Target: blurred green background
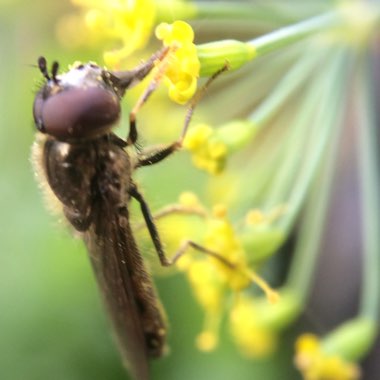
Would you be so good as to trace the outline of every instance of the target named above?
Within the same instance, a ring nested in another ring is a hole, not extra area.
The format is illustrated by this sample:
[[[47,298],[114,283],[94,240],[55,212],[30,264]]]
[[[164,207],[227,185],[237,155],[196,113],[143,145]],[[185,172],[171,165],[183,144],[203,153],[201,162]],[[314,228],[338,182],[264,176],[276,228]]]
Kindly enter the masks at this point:
[[[41,76],[34,64],[38,56],[43,54],[51,61],[56,58],[64,66],[76,59],[90,59],[85,51],[81,58],[63,50],[54,39],[54,26],[58,16],[71,4],[67,2],[27,1],[10,1],[0,0],[0,89],[1,93],[0,112],[1,127],[0,144],[0,203],[0,380],[39,380],[43,379],[68,380],[127,379],[128,376],[122,367],[105,318],[85,250],[81,242],[71,237],[69,232],[46,210],[42,196],[35,181],[30,161],[30,151],[34,138],[32,115],[33,98]],[[220,347],[213,354],[202,354],[194,347],[194,338],[201,328],[202,314],[192,297],[187,284],[179,274],[157,278],[157,286],[167,313],[170,325],[169,339],[170,351],[168,356],[152,363],[152,379],[266,379],[298,379],[292,367],[292,343],[286,339],[276,356],[260,362],[244,359],[237,351],[226,332],[222,334]],[[180,154],[174,159],[140,173],[139,180],[153,208],[175,201],[180,191],[187,189],[200,189],[205,176],[192,168],[186,155]]]

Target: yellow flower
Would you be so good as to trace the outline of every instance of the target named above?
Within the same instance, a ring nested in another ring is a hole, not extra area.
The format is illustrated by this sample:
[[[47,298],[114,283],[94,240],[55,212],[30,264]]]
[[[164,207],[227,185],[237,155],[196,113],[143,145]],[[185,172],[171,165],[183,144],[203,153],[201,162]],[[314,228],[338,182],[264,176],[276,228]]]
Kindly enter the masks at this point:
[[[263,261],[267,259],[276,252],[278,248],[284,241],[286,234],[283,228],[282,228],[275,224],[285,215],[287,210],[285,205],[279,205],[265,213],[257,209],[250,210],[245,217],[245,223],[239,231],[239,238],[245,250],[250,253],[249,258],[250,263],[258,265]]]
[[[205,124],[200,124],[190,129],[184,141],[183,146],[191,152],[194,165],[201,169],[205,170],[212,174],[218,174],[224,169],[226,161],[227,152],[227,148],[225,143],[214,138],[215,134],[214,129]]]
[[[203,308],[215,312],[221,311],[220,310],[222,295],[222,285],[218,277],[216,272],[212,269],[207,261],[203,259],[193,260],[193,261],[189,266],[187,274],[197,299]]]
[[[144,47],[147,43],[151,35],[156,16],[156,8],[154,0],[131,0],[127,1],[119,0],[71,0],[74,4],[82,8],[84,14],[81,19],[76,18],[71,15],[64,17],[58,25],[58,35],[63,43],[70,44],[71,38],[75,37],[74,41],[80,41],[84,44],[88,40],[95,42],[107,41],[118,44],[118,48],[104,53],[104,59],[106,64],[110,67],[119,66],[121,61],[123,60],[136,50]],[[80,39],[78,32],[83,35]]]
[[[233,227],[229,220],[227,219],[225,206],[221,205],[214,206],[213,217],[209,218],[204,243],[205,247],[217,253],[234,266],[233,269],[214,257],[209,257],[209,259],[216,268],[222,281],[234,291],[238,291],[244,289],[251,283],[251,279],[246,273],[248,269],[246,266],[245,257],[245,253],[240,243],[237,238]]]
[[[203,228],[203,238],[195,242],[201,246],[215,253],[218,257],[202,253],[196,254],[186,254],[179,259],[176,266],[186,274],[190,283],[194,296],[205,312],[205,319],[204,328],[196,340],[198,348],[204,351],[209,351],[215,348],[218,342],[219,327],[221,318],[231,296],[241,292],[254,282],[264,291],[269,301],[273,303],[277,301],[279,295],[266,284],[264,280],[251,270],[246,263],[245,254],[233,226],[227,217],[227,211],[224,205],[216,205],[210,215],[205,209],[195,195],[191,193],[183,193],[180,198],[180,206],[196,210],[201,210],[203,220],[206,224]],[[259,351],[268,351],[263,348]]]
[[[202,351],[211,351],[217,346],[218,342],[219,328],[223,307],[225,292],[224,284],[221,281],[215,268],[211,267],[207,259],[203,258],[199,259],[195,259],[190,263],[188,263],[187,271],[187,275],[196,300],[202,307],[205,313],[204,326],[202,331],[198,336],[196,340],[197,347]]]
[[[257,125],[249,120],[235,120],[221,125],[215,128],[205,124],[196,125],[189,130],[184,142],[184,147],[191,152],[194,165],[201,169],[205,170],[214,175],[223,171],[226,165],[227,159],[232,153],[238,151],[252,140],[257,130]]]
[[[262,357],[268,355],[273,352],[277,344],[277,335],[275,331],[259,321],[257,318],[257,310],[254,299],[246,296],[239,296],[230,313],[230,329],[235,341],[245,355],[252,357]]]
[[[357,365],[347,361],[336,354],[326,354],[323,350],[320,342],[316,336],[312,334],[303,334],[298,339],[296,343],[296,350],[295,363],[297,367],[301,372],[305,380],[356,380],[360,378],[360,371]]]
[[[156,35],[159,40],[162,40],[165,46],[173,47],[176,50],[170,55],[167,69],[165,71],[165,76],[164,81],[169,89],[169,95],[172,100],[180,104],[186,103],[194,94],[196,90],[200,66],[195,45],[193,44],[194,34],[192,28],[188,24],[183,21],[176,21],[172,24],[162,23],[156,27]]]
[[[250,284],[254,282],[264,291],[270,302],[276,302],[278,298],[277,293],[271,289],[267,283],[262,278],[249,268],[246,260],[244,248],[241,244],[233,226],[227,217],[227,211],[225,205],[218,205],[214,207],[212,215],[207,215],[205,210],[193,194],[186,193],[181,196],[181,205],[193,205],[194,208],[202,210],[206,225],[204,229],[204,236],[203,241],[196,242],[217,255],[218,257],[203,254],[196,256],[185,255],[177,264],[180,269],[187,272],[193,285],[199,293],[198,298],[202,298],[202,292],[208,292],[207,287],[203,283],[199,286],[198,281],[207,281],[213,286],[217,283],[217,287],[231,290],[237,292],[247,288]],[[200,269],[195,265],[200,265],[204,272],[208,271],[208,275],[199,276]],[[201,301],[205,306],[212,301],[207,298],[205,302]]]

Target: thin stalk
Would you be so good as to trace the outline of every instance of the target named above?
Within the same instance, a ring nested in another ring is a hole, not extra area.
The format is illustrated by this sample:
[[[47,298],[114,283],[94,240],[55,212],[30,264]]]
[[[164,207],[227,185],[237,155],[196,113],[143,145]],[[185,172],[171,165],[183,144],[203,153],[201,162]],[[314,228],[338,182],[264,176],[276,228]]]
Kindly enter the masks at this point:
[[[302,153],[302,146],[297,148],[294,142],[300,141],[300,135],[308,124],[310,118],[310,114],[320,99],[320,92],[311,84],[310,94],[305,94],[303,103],[297,108],[302,109],[302,123],[284,118],[280,118],[283,122],[279,125],[274,126],[269,122],[282,110],[284,106],[296,92],[302,86],[319,63],[326,55],[324,51],[321,55],[313,51],[313,54],[305,54],[287,73],[264,101],[248,118],[251,122],[249,135],[245,144],[249,144],[260,129],[270,127],[266,134],[267,139],[256,146],[252,160],[263,163],[252,171],[251,166],[247,166],[247,174],[241,177],[246,178],[242,187],[252,189],[247,195],[249,198],[248,202],[252,203],[253,198],[257,204],[257,198],[264,192],[266,193],[265,200],[267,204],[272,203],[268,199],[276,199],[276,206],[281,195],[273,195],[281,190],[282,202],[289,190],[283,191],[284,185],[284,178],[276,184],[270,186],[268,196],[267,184],[273,181],[273,176],[284,164],[284,153],[287,162],[292,155]],[[286,168],[284,175],[286,180],[293,182],[294,175],[290,175]],[[273,141],[278,141],[282,141],[279,149],[272,149]],[[317,85],[321,82],[320,78],[315,78],[316,84]],[[304,133],[308,133],[307,129]]]
[[[330,29],[342,25],[344,20],[339,12],[331,12],[318,16],[314,17],[304,21],[288,26],[254,39],[248,42],[256,51],[257,56],[261,56],[299,41],[309,36],[317,33],[321,31]]]
[[[361,46],[362,43],[366,44],[370,35],[375,33],[380,22],[380,8],[375,6],[365,5],[355,3],[351,6],[346,6],[336,7],[335,11],[322,14],[287,26],[253,39],[247,42],[243,42],[238,40],[221,40],[204,44],[197,45],[197,52],[201,67],[200,70],[200,76],[208,76],[219,69],[228,62],[231,70],[235,70],[256,58],[267,55],[269,53],[276,51],[312,36],[324,36],[326,32],[330,32],[330,42],[337,41],[335,42],[349,43],[353,46]]]
[[[333,12],[324,14],[278,29],[272,32],[246,42],[235,40],[223,40],[197,45],[197,52],[201,67],[200,72],[200,76],[208,76],[217,70],[228,62],[231,70],[235,70],[239,68],[252,60],[295,43],[309,36],[314,35],[322,31],[330,30],[343,24],[348,21],[342,16],[341,12]]]
[[[238,71],[231,75],[226,75],[221,84],[215,83],[212,96],[206,97],[202,103],[208,114],[213,115],[217,115],[213,118],[223,117],[218,122],[219,124],[239,115],[243,115],[263,98],[272,97],[273,89],[276,84],[282,81],[283,73],[287,71],[294,61],[298,61],[303,51],[297,47],[290,47],[285,54],[279,53],[274,55],[270,58],[261,60],[245,66]],[[231,99],[239,99],[239,102],[232,102]],[[260,75],[252,75],[256,72],[260,72]],[[221,115],[220,109],[225,110]]]
[[[313,152],[305,150],[305,142],[308,138],[309,120],[315,113],[315,106],[321,98],[321,94],[324,92],[325,86],[328,82],[330,75],[326,75],[324,80],[320,81],[310,86],[310,90],[306,97],[305,101],[300,108],[299,115],[297,115],[286,139],[278,161],[276,163],[277,168],[272,174],[271,187],[266,197],[265,204],[265,209],[270,209],[274,206],[280,204],[287,204],[290,190],[296,186],[299,181],[297,180],[300,170],[303,170],[302,165],[309,161],[310,156]],[[318,137],[318,141],[323,140],[323,129]],[[330,74],[329,70],[324,74]]]
[[[360,314],[376,321],[380,321],[380,184],[379,167],[378,126],[374,114],[377,110],[374,101],[375,98],[370,75],[373,69],[369,69],[367,64],[363,64],[361,71],[358,86],[357,98],[359,113],[358,138],[359,142],[359,169],[361,189],[362,209],[363,264],[362,285]]]
[[[304,82],[304,81],[315,68],[319,62],[318,55],[306,52],[306,53],[288,72],[268,97],[249,117],[249,118],[259,129],[266,125],[270,120],[278,111],[289,98]]]
[[[296,191],[290,196],[291,189],[299,189],[300,194],[305,195],[315,172],[315,166],[320,158],[321,153],[326,145],[329,132],[330,125],[315,118],[324,118],[324,114],[330,111],[335,115],[335,108],[330,109],[329,98],[331,82],[333,77],[336,81],[336,73],[339,68],[339,58],[332,56],[328,64],[320,75],[314,77],[309,86],[308,92],[304,95],[302,103],[297,108],[297,114],[294,120],[287,121],[286,124],[292,123],[289,133],[283,139],[282,143],[283,147],[279,152],[277,159],[273,164],[273,168],[266,168],[272,179],[265,198],[265,208],[270,209],[279,204],[289,204],[291,208],[288,212],[287,216],[284,220],[285,225],[289,225],[294,218],[294,215],[298,209],[299,202],[294,203]],[[316,114],[316,104],[319,104],[324,113]],[[331,51],[323,51],[320,56],[331,55]],[[306,146],[312,144],[312,147],[308,150]],[[321,99],[325,100],[321,105]]]
[[[319,164],[332,137],[335,133],[335,129],[337,124],[338,112],[342,106],[342,100],[344,97],[343,87],[339,84],[344,83],[345,67],[347,67],[347,55],[339,50],[333,62],[333,67],[330,72],[330,80],[324,98],[319,105],[319,113],[314,121],[316,140],[311,152],[302,164],[302,168],[293,186],[294,191],[290,195],[287,201],[289,205],[289,210],[285,217],[281,222],[281,226],[286,230],[290,230],[293,226],[294,221],[298,215],[314,177]]]
[[[324,220],[327,210],[334,169],[334,163],[337,153],[342,124],[341,120],[342,114],[342,107],[336,106],[336,112],[328,119],[329,128],[329,144],[328,149],[324,147],[322,156],[318,154],[318,160],[320,165],[323,156],[323,164],[319,166],[319,177],[313,177],[315,185],[312,189],[307,205],[301,228],[299,232],[299,238],[295,253],[286,283],[286,287],[290,287],[299,296],[302,303],[309,293],[319,249],[320,247],[320,240],[324,224]],[[340,99],[341,102],[344,94],[344,88],[343,81],[337,81],[331,85],[335,86],[340,85],[339,91],[331,91],[329,100]],[[339,60],[341,65],[347,57],[340,53]],[[297,194],[295,199],[299,200],[304,197]],[[313,171],[316,172],[316,166]]]

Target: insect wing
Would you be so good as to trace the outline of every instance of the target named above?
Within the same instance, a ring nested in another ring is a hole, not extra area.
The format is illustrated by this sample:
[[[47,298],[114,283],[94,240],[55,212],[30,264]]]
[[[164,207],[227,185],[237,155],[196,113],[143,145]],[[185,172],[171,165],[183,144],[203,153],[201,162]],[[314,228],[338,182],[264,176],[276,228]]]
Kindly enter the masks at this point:
[[[118,345],[122,354],[124,363],[134,378],[140,380],[148,379],[148,360],[143,331],[133,291],[131,276],[128,267],[128,263],[136,247],[129,225],[128,220],[114,210],[105,209],[97,211],[96,221],[89,231],[84,234],[84,239],[87,246],[99,288],[110,318],[112,322]]]

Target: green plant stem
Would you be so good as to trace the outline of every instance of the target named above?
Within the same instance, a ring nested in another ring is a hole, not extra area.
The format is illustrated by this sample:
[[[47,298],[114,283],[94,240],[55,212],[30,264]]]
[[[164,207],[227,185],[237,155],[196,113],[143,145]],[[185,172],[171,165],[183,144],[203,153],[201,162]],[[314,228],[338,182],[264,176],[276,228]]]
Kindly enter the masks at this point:
[[[347,22],[340,12],[331,12],[281,28],[277,30],[246,42],[235,40],[221,40],[204,44],[197,45],[197,53],[201,65],[200,76],[209,76],[228,62],[231,70],[237,69],[256,58],[260,57],[284,47],[289,46],[319,32],[337,27]]]
[[[321,97],[312,82],[321,83],[320,77],[314,78],[309,76],[326,56],[326,51],[320,52],[313,51],[312,54],[305,54],[291,67],[283,77],[279,79],[275,88],[271,89],[269,95],[264,94],[260,97],[265,99],[248,118],[247,129],[250,129],[246,139],[240,148],[250,144],[260,129],[265,128],[269,130],[265,132],[266,140],[254,148],[255,154],[253,160],[263,164],[253,169],[249,166],[244,170],[242,188],[250,188],[250,192],[242,192],[241,199],[242,208],[251,206],[253,199],[255,204],[260,204],[259,198],[265,193],[265,202],[268,207],[276,206],[284,200],[289,191],[289,186],[284,191],[283,179],[273,184],[274,173],[278,172],[284,164],[284,156],[288,160],[298,153],[303,152],[301,135],[308,133],[308,126],[310,122],[310,114]],[[292,96],[296,96],[299,89],[308,78],[312,81],[307,88],[312,87],[310,94],[302,95],[303,102],[295,111],[297,115],[289,121],[283,114],[285,104],[290,101]],[[294,175],[290,175],[286,168],[283,176],[287,181],[294,182]],[[276,117],[280,117],[283,123],[274,127],[272,120]],[[250,88],[257,88],[259,93],[263,89],[262,85],[256,84]],[[297,122],[299,112],[303,114],[303,123]],[[281,195],[269,195],[277,192],[281,191]],[[301,146],[295,147],[295,142],[300,142]],[[269,199],[276,199],[275,203],[267,201]],[[281,138],[282,144],[274,143]],[[273,150],[273,144],[280,145]],[[255,91],[251,99],[255,99],[256,91]],[[244,95],[243,99],[249,98],[248,94]],[[308,111],[300,111],[307,107]],[[266,188],[269,182],[273,183]],[[298,168],[299,159],[296,163]],[[304,132],[306,126],[307,130]]]
[[[361,188],[362,210],[363,265],[360,313],[364,316],[368,317],[376,321],[380,321],[380,212],[380,184],[379,167],[378,128],[374,114],[377,110],[374,101],[375,97],[370,75],[373,71],[373,68],[369,68],[367,64],[363,63],[358,84],[357,100],[359,111],[358,135],[359,147],[359,171]]]
[[[289,69],[289,66],[294,64],[295,61],[302,60],[306,58],[302,56],[303,51],[297,46],[288,48],[286,54],[278,53],[274,53],[271,59],[268,57],[245,66],[231,76],[227,75],[222,78],[227,89],[214,93],[212,97],[205,97],[200,106],[205,108],[209,114],[213,115],[213,124],[220,124],[239,115],[244,115],[248,110],[252,108],[252,104],[260,104],[262,100],[272,96],[274,86],[281,82],[284,75]],[[239,99],[239,102],[235,102],[231,103],[231,99]],[[253,72],[260,72],[260,75],[252,75]],[[219,111],[223,109],[223,114]],[[228,96],[225,95],[228,90]]]
[[[300,105],[298,113],[291,128],[285,138],[279,159],[274,163],[277,168],[274,172],[275,174],[265,201],[265,209],[270,209],[279,204],[289,203],[289,191],[298,185],[305,189],[305,177],[302,181],[298,179],[301,173],[305,173],[304,165],[310,166],[311,154],[319,158],[317,151],[317,147],[325,144],[326,140],[324,137],[326,134],[327,125],[324,125],[316,139],[313,147],[313,151],[308,151],[304,148],[311,130],[310,125],[310,118],[315,117],[315,106],[319,101],[327,86],[328,87],[331,76],[331,68],[327,67],[325,73],[314,82],[310,83],[309,91],[305,95],[304,102]],[[286,218],[287,221],[294,220],[288,212]],[[293,211],[299,208],[292,203],[291,207]],[[299,164],[303,161],[303,165]],[[309,187],[309,180],[307,184]]]
[[[292,227],[295,218],[298,214],[315,174],[317,166],[328,143],[329,135],[333,127],[334,118],[336,113],[336,101],[340,96],[330,87],[338,77],[337,73],[340,69],[339,65],[342,61],[330,50],[325,50],[321,56],[331,56],[330,60],[326,63],[324,71],[310,83],[308,92],[304,95],[304,100],[299,109],[292,127],[284,142],[284,146],[281,155],[281,161],[275,163],[276,167],[276,176],[272,182],[266,198],[266,207],[270,209],[276,205],[285,203],[289,205],[289,209],[282,221],[282,227],[286,230]],[[320,105],[320,111],[316,113],[316,104]],[[333,94],[336,98],[331,99]],[[310,148],[306,148],[309,144]]]
[[[327,113],[329,117],[323,121],[328,125],[329,146],[328,144],[328,150],[324,144],[318,147],[317,153],[309,163],[310,167],[305,171],[311,170],[314,174],[319,167],[320,176],[316,179],[315,175],[312,175],[315,185],[312,189],[303,220],[295,253],[286,283],[286,285],[295,291],[303,302],[305,300],[309,292],[318,252],[320,239],[323,227],[323,223],[327,209],[330,190],[333,175],[334,165],[334,160],[336,156],[342,124],[340,119],[342,115],[342,107],[337,102],[344,102],[344,85],[345,81],[338,76],[344,74],[342,71],[343,63],[347,61],[347,56],[340,51],[336,60],[336,71],[332,85],[326,100],[327,104],[331,104],[334,106]],[[305,178],[301,176],[304,187],[296,186],[295,194],[292,195],[290,203],[292,210],[290,217],[284,224],[285,229],[289,230],[304,198],[309,187],[311,178]],[[318,165],[321,161],[323,156],[323,166]]]
[[[249,41],[248,44],[255,48],[257,56],[261,56],[299,41],[318,32],[342,25],[343,19],[339,12],[332,12],[330,13],[324,14],[280,29]]]
[[[288,72],[272,92],[258,108],[248,117],[257,127],[259,129],[266,125],[295,91],[303,84],[305,80],[317,65],[319,61],[315,54],[305,54]]]

